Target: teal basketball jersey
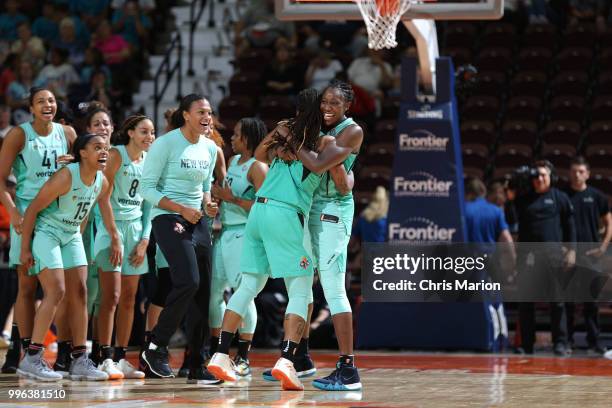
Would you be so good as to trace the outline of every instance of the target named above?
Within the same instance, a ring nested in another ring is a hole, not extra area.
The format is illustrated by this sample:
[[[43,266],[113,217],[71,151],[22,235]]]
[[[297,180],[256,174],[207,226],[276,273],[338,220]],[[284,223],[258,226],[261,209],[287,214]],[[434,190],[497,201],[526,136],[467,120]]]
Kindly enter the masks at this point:
[[[46,136],[38,135],[30,122],[19,125],[23,130],[25,134],[24,146],[16,158],[13,164],[13,172],[16,178],[17,183],[16,188],[16,195],[18,199],[31,201],[36,195],[46,181],[58,170],[59,166],[57,162],[57,158],[68,153],[68,146],[62,125],[56,123],[52,123],[53,128],[50,134]]]
[[[111,197],[111,204],[115,219],[121,221],[127,221],[137,219],[142,216],[142,207],[143,199],[140,193],[139,185],[143,173],[145,153],[144,151],[141,161],[137,163],[132,161],[129,156],[125,145],[113,146],[121,154],[122,163],[115,175],[113,190]]]
[[[72,181],[70,190],[65,194],[60,196],[48,207],[39,214],[39,221],[48,227],[58,229],[68,234],[74,234],[79,232],[80,225],[90,212],[98,197],[101,191],[103,183],[103,173],[98,170],[94,183],[90,186],[85,185],[81,179],[79,163],[70,163],[66,167],[71,173]]]
[[[236,197],[246,200],[255,200],[255,189],[252,183],[248,179],[248,173],[253,163],[256,161],[254,157],[239,165],[240,155],[236,155],[232,159],[227,170],[227,174],[225,180],[227,184],[231,187],[232,194]],[[221,205],[221,221],[223,226],[239,225],[246,224],[248,216],[248,212],[238,205],[224,201]]]
[[[352,191],[345,195],[341,195],[337,190],[335,184],[332,179],[329,172],[326,172],[323,176],[321,182],[314,195],[314,205],[320,202],[341,201],[353,201]],[[357,123],[351,118],[346,118],[329,131],[325,133],[321,132],[321,136],[326,135],[336,137],[347,127]],[[358,154],[352,153],[344,160],[343,165],[348,173],[353,167]]]
[[[295,207],[300,210],[304,214],[308,214],[313,200],[313,195],[321,180],[322,177],[312,172],[303,166],[302,162],[298,161],[286,162],[275,157],[271,165],[264,182],[255,196],[272,199]]]

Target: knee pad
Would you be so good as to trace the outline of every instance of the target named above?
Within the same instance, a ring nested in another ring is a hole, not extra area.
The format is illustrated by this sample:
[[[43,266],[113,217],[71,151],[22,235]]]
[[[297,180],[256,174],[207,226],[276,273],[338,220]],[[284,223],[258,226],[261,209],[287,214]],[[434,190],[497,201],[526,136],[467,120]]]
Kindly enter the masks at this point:
[[[238,330],[242,334],[250,334],[254,333],[257,323],[257,313],[256,306],[253,300],[249,305],[246,313],[244,319],[243,326]]]
[[[214,278],[211,287],[210,299],[209,304],[209,324],[211,328],[220,328],[222,324],[223,316],[225,312],[226,306],[224,298],[224,289],[222,285],[216,285]]]
[[[352,312],[351,307],[346,294],[345,283],[345,273],[338,273],[334,271],[326,271],[320,275],[322,287],[323,287],[325,297],[331,312],[332,316],[339,313]]]

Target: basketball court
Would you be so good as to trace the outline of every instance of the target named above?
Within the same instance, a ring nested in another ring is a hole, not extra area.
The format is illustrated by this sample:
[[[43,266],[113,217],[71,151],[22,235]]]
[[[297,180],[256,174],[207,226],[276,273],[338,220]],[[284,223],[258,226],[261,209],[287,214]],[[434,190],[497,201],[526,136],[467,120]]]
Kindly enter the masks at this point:
[[[329,374],[335,366],[338,354],[335,350],[311,352],[319,370],[315,376],[304,380],[305,391],[281,391],[278,383],[263,380],[262,371],[273,366],[278,357],[277,350],[253,350],[250,358],[253,374],[233,384],[211,385],[186,384],[186,378],[106,381],[102,382],[76,382],[65,380],[50,384],[37,383],[11,375],[0,375],[0,406],[75,407],[106,407],[115,408],[152,406],[259,407],[572,407],[612,407],[612,393],[610,389],[612,362],[603,358],[580,355],[567,358],[556,358],[549,354],[528,357],[510,354],[386,351],[362,351],[357,349],[355,355],[363,387],[362,391],[326,392],[315,389],[310,383],[313,379]],[[415,39],[423,88],[435,96],[436,84],[436,61],[439,56],[435,20],[496,20],[503,16],[503,0],[443,1],[428,0],[406,3],[396,0],[362,0],[377,9],[379,15],[371,15],[368,23],[371,49],[393,48],[396,25],[404,26]],[[290,21],[311,20],[360,20],[367,11],[360,10],[354,1],[320,0],[275,0],[277,19]],[[387,337],[411,336],[412,327],[399,323]],[[182,363],[183,350],[173,349],[170,364],[175,370]],[[132,350],[127,358],[138,367],[138,353]],[[374,336],[372,320],[370,329],[361,324],[365,337]],[[46,357],[51,364],[55,359],[55,353],[47,352]],[[447,98],[451,112],[455,96]],[[5,351],[1,351],[0,360],[4,360]],[[401,323],[408,321],[398,314]]]
[[[254,374],[234,385],[206,386],[186,383],[184,378],[165,380],[156,379],[85,382],[62,381],[54,384],[42,384],[20,379],[15,375],[0,377],[0,406],[77,407],[109,407],[116,408],[154,406],[257,407],[265,406],[278,407],[527,407],[610,407],[609,379],[612,374],[612,365],[609,360],[586,358],[559,359],[545,356],[528,358],[510,355],[384,352],[360,352],[357,359],[364,388],[359,392],[322,392],[312,387],[307,378],[304,392],[281,391],[277,384],[263,380],[261,376],[263,369],[272,366],[278,357],[277,351],[253,352],[251,360]],[[338,356],[331,351],[312,353],[321,374],[330,372]],[[170,362],[174,368],[181,364],[182,352],[175,351]],[[34,398],[37,391],[44,391],[55,398]],[[137,364],[137,353],[130,353],[130,362]],[[54,355],[47,353],[47,361],[53,361]]]

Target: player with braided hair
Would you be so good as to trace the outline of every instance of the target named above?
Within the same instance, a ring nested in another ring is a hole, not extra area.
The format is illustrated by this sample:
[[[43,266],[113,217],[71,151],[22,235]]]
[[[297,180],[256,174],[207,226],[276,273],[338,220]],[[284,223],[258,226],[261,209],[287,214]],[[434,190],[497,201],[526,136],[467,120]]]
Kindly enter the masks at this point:
[[[110,379],[131,378],[144,378],[144,372],[138,371],[126,360],[125,356],[132,327],[134,303],[139,281],[141,275],[148,272],[146,254],[151,228],[150,212],[151,204],[143,200],[139,190],[146,154],[155,139],[153,122],[145,115],[132,115],[125,120],[115,139],[115,145],[109,152],[109,159],[104,173],[112,187],[111,202],[125,257],[124,264],[114,266],[109,263],[110,237],[102,224],[98,226],[98,231],[95,238],[93,257],[99,270],[101,296],[100,309],[98,313],[98,337],[100,345],[101,359],[100,369],[108,374]],[[114,318],[117,309],[116,348],[111,346]]]
[[[236,376],[228,353],[233,337],[247,311],[249,304],[263,288],[269,276],[284,279],[289,298],[285,318],[285,334],[281,356],[272,371],[272,375],[280,381],[284,390],[302,390],[303,386],[297,375],[293,361],[307,319],[308,305],[312,296],[313,267],[311,258],[304,246],[304,220],[310,209],[314,192],[320,184],[321,174],[341,161],[329,163],[316,173],[310,170],[291,154],[290,150],[299,151],[306,146],[315,148],[318,144],[321,119],[318,91],[309,88],[298,95],[298,114],[291,120],[281,122],[256,151],[256,157],[266,157],[273,160],[264,182],[258,191],[247,222],[241,260],[242,280],[238,289],[229,301],[223,320],[218,350],[207,367],[217,378],[235,382]],[[316,158],[310,162],[320,164]]]

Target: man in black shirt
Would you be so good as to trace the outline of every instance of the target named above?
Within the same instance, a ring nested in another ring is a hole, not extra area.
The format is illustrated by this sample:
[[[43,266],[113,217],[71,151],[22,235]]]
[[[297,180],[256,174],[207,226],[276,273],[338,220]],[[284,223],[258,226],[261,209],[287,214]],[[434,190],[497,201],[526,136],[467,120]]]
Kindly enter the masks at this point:
[[[575,250],[573,246],[564,248],[561,243],[573,243],[577,240],[572,206],[567,194],[551,186],[551,178],[554,168],[550,162],[544,160],[536,162],[534,166],[538,173],[531,180],[532,190],[517,197],[514,204],[517,212],[519,228],[518,236],[520,242],[539,243],[551,243],[545,246],[536,244],[540,250],[526,251],[519,250],[519,257],[517,263],[519,267],[519,285],[521,291],[536,290],[535,297],[547,298],[543,292],[544,288],[554,288],[560,272],[572,267],[575,263]],[[567,323],[564,303],[560,302],[551,302],[551,328],[555,355],[564,356],[568,355],[567,340]],[[535,310],[533,301],[519,304],[519,314],[521,337],[521,345],[520,352],[532,354],[535,341]]]
[[[612,218],[607,198],[603,193],[587,184],[590,174],[590,167],[584,158],[579,156],[571,162],[570,173],[571,186],[566,190],[574,208],[577,237],[577,242],[592,243],[592,248],[589,249],[590,245],[581,245],[581,249],[577,255],[578,259],[576,273],[580,276],[588,277],[594,275],[590,272],[598,270],[597,261],[606,252],[612,236]],[[585,302],[583,311],[587,335],[587,340],[589,351],[598,354],[606,352],[599,342],[599,325],[597,304],[593,302]],[[574,303],[567,303],[569,338],[571,344],[573,335],[574,321]],[[599,230],[600,222],[605,228],[604,238],[600,241]]]

